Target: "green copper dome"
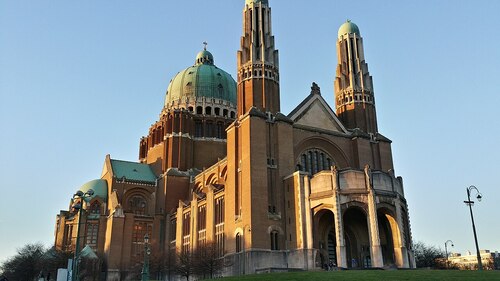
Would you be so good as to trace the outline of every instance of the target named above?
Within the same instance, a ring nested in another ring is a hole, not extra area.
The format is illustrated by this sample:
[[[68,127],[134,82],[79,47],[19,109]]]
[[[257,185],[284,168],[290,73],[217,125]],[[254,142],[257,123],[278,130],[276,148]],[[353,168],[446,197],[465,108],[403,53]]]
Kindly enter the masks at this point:
[[[254,3],[256,4],[261,3],[265,5],[268,5],[268,0],[246,0],[246,5],[250,5],[250,4]]]
[[[212,54],[208,50],[203,50],[197,54],[195,65],[191,66],[180,72],[171,80],[167,90],[165,102],[165,107],[168,108],[175,102],[181,100],[203,98],[214,98],[229,101],[236,106],[237,88],[237,84],[231,75],[214,65],[214,59]]]
[[[105,201],[107,200],[107,183],[105,180],[101,179],[96,179],[98,180],[93,180],[86,183],[78,189],[84,193],[85,193],[89,191],[91,188],[94,192],[94,195],[89,198],[86,198],[87,203],[88,202],[92,199],[96,197],[98,197]]]
[[[350,21],[351,20],[347,20],[345,23],[340,26],[338,33],[338,37],[339,39],[342,35],[349,34],[356,34],[359,36],[360,36],[360,32],[358,26]]]

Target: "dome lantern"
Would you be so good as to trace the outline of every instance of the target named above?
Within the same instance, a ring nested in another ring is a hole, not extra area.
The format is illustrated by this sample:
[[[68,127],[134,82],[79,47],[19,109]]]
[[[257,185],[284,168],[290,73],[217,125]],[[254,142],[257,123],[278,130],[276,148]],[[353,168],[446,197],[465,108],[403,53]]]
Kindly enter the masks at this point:
[[[338,37],[340,40],[341,36],[348,34],[355,34],[358,36],[360,36],[360,32],[358,26],[349,20],[348,20],[343,24],[341,25],[338,31]]]

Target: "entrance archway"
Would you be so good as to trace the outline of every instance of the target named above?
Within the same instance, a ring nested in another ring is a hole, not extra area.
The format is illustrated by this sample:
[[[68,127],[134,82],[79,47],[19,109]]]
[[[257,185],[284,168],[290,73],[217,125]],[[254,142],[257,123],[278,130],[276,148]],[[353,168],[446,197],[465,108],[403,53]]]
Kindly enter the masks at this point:
[[[343,216],[345,234],[346,252],[347,262],[348,268],[367,268],[371,266],[370,244],[366,213],[360,207],[351,207],[346,210]]]
[[[319,250],[319,259],[317,262],[323,267],[331,261],[337,265],[337,258],[336,247],[337,247],[333,212],[327,209],[324,209],[317,212],[314,216],[314,227],[315,231],[314,236],[314,247]]]
[[[378,209],[377,213],[380,241],[384,266],[394,266],[401,267],[403,266],[403,262],[397,254],[398,252],[394,249],[399,249],[401,246],[400,230],[392,211],[386,207]]]

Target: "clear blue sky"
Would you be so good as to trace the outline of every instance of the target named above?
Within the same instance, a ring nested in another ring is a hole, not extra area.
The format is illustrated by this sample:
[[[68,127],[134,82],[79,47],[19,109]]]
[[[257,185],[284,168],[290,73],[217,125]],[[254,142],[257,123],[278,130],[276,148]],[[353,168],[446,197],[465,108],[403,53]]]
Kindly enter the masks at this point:
[[[0,261],[15,253],[15,249],[29,242],[53,243],[55,216],[62,209],[67,209],[70,197],[85,182],[99,177],[106,153],[117,159],[137,160],[139,139],[158,118],[169,81],[179,71],[194,63],[195,56],[206,40],[218,66],[235,76],[237,50],[239,46],[243,0],[137,1],[68,1],[58,0],[44,1],[0,0],[0,191]],[[336,64],[335,42],[338,28],[347,18],[358,24],[364,38],[366,59],[374,81],[380,132],[393,140],[393,150],[396,173],[404,178],[414,240],[442,247],[446,239],[454,240],[456,251],[474,250],[473,237],[468,210],[462,201],[466,199],[466,187],[474,183],[483,193],[484,200],[475,207],[480,248],[500,251],[500,185],[497,178],[500,160],[498,120],[500,97],[499,1],[333,1],[329,0],[299,1],[269,0],[273,10],[273,29],[280,58],[282,111],[287,114],[308,95],[313,80],[319,84],[326,99],[333,107],[333,82]]]

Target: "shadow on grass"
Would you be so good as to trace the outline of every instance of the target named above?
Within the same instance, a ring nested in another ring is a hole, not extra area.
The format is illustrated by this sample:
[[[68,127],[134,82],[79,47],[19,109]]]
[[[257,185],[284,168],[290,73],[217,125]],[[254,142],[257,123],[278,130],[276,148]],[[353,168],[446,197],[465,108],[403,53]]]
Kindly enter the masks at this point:
[[[276,273],[252,275],[223,278],[217,280],[226,281],[246,280],[259,281],[301,281],[305,280],[324,281],[381,281],[414,281],[432,280],[441,281],[467,281],[471,280],[484,281],[500,280],[500,271],[469,271],[447,270],[344,270],[340,271],[336,271],[326,272],[322,271],[310,272]]]

